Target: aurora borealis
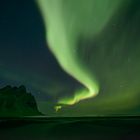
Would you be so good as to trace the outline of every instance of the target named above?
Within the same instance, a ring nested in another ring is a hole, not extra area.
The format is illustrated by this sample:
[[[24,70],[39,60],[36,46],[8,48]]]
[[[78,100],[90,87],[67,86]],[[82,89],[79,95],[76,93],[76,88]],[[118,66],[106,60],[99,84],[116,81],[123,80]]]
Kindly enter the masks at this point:
[[[93,97],[99,92],[99,86],[95,79],[93,75],[87,67],[85,63],[84,64],[82,59],[78,55],[80,47],[78,49],[78,40],[80,36],[86,38],[92,37],[93,38],[97,35],[103,30],[107,23],[114,13],[120,7],[120,3],[124,3],[121,1],[116,0],[118,1],[105,0],[103,5],[101,0],[89,0],[85,2],[85,0],[81,0],[79,6],[79,1],[69,1],[63,2],[65,1],[47,0],[38,0],[39,5],[42,12],[45,23],[47,30],[47,38],[50,48],[56,57],[59,63],[66,72],[71,75],[87,88],[80,91],[77,91],[74,95],[74,97],[67,97],[58,101],[58,103],[72,105],[81,100]],[[61,36],[59,35],[61,32]],[[86,44],[84,47],[86,48]]]
[[[2,13],[1,17],[0,28],[2,31],[0,35],[0,87],[7,84],[18,85],[23,84],[35,95],[39,110],[47,115],[68,116],[102,115],[129,115],[133,114],[138,115],[140,114],[140,105],[139,101],[140,97],[140,62],[140,10],[139,8],[140,4],[139,0],[54,0],[42,0],[18,2],[16,0],[7,6],[7,2],[2,2],[4,8],[1,8]],[[54,109],[55,106],[57,106],[56,110],[61,109],[56,113]]]

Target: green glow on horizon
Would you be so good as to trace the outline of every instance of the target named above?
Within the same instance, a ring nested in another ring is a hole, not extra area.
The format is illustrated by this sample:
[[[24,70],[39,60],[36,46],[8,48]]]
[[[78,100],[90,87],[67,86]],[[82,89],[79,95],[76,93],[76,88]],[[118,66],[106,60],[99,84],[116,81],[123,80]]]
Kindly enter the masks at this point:
[[[82,90],[81,89],[74,93],[74,97],[65,97],[58,100],[58,104],[72,105],[82,100],[89,98],[94,97],[98,94],[99,90],[99,84],[95,77],[94,72],[90,71],[86,66],[86,65],[78,55],[78,40],[80,36],[87,38],[92,36],[94,39],[94,36],[99,34],[104,28],[114,13],[118,8],[122,0],[85,0],[37,0],[43,17],[46,29],[46,39],[49,45],[50,49],[57,59],[62,68],[70,75],[82,84],[86,88]]]

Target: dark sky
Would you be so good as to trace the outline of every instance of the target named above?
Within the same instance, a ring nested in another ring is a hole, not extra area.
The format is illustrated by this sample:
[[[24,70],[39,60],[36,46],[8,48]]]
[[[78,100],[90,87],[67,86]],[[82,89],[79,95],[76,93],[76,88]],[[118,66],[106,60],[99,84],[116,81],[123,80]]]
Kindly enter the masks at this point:
[[[59,89],[58,85],[64,85],[70,87],[74,87],[76,83],[73,79],[66,74],[59,66],[55,59],[47,48],[47,44],[45,40],[45,31],[42,18],[36,3],[32,0],[22,0],[24,1],[15,0],[11,1],[10,0],[6,1],[2,1],[0,5],[0,88],[8,84],[9,85],[17,86],[21,85],[25,85],[29,91],[37,97],[37,99],[44,100],[52,100],[51,90],[55,88]],[[57,99],[57,94],[53,96],[53,100]]]
[[[89,115],[120,114],[140,114],[140,110],[139,109],[140,105],[139,101],[140,97],[140,64],[139,66],[140,58],[140,10],[139,8],[140,4],[139,0],[129,0],[124,3],[115,11],[102,30],[96,36],[87,38],[82,34],[83,30],[89,28],[92,32],[94,26],[97,30],[102,23],[98,23],[92,26],[91,22],[92,14],[87,16],[85,13],[85,18],[90,22],[89,27],[84,26],[89,24],[83,18],[83,12],[81,9],[82,6],[88,9],[90,7],[90,3],[93,0],[87,0],[87,3],[83,0],[83,5],[77,1],[68,1],[71,3],[65,3],[63,11],[64,15],[63,23],[67,25],[64,28],[74,19],[77,19],[76,24],[70,25],[71,30],[78,36],[75,40],[78,42],[77,49],[77,58],[82,61],[83,67],[87,67],[98,79],[100,91],[98,97],[91,99],[82,101],[72,106],[65,106],[57,114],[53,114],[54,110],[54,105],[61,97],[71,95],[83,88],[80,83],[66,73],[59,65],[55,57],[48,48],[45,36],[46,36],[46,27],[42,16],[36,3],[32,0],[4,0],[0,2],[0,87],[3,87],[7,85],[17,86],[21,85],[25,85],[28,91],[35,95],[38,106],[41,111],[46,114],[74,116]],[[100,2],[97,9],[93,15],[100,21],[100,17],[102,13],[104,14],[100,8]],[[63,29],[63,25],[57,34],[59,39],[63,42],[63,37],[61,37]],[[56,22],[56,27],[61,24],[57,24],[57,19],[59,23],[59,18],[49,18]],[[61,2],[57,10],[61,12]],[[104,5],[109,4],[104,1]],[[75,8],[73,13],[71,8]],[[74,12],[78,12],[77,16]],[[89,6],[85,7],[86,3]],[[117,3],[120,0],[116,0]],[[94,18],[92,20],[94,24]],[[83,28],[77,28],[81,26]]]

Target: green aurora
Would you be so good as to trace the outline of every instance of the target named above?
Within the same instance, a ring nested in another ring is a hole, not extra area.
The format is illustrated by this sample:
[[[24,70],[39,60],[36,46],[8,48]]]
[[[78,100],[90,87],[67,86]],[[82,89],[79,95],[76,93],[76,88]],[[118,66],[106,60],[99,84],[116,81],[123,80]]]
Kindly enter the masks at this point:
[[[65,71],[79,82],[80,82],[82,86],[69,96],[65,96],[58,99],[56,110],[61,108],[61,105],[64,106],[60,113],[68,115],[75,114],[75,115],[109,114],[123,113],[124,111],[133,110],[139,106],[140,92],[140,75],[139,77],[140,67],[139,63],[140,59],[140,43],[139,39],[140,31],[140,12],[139,8],[140,4],[139,0],[37,0],[44,22],[46,29],[46,39],[52,52],[60,65]],[[45,111],[45,102],[40,105]],[[80,111],[77,111],[80,107]],[[66,106],[71,105],[73,106]]]
[[[86,67],[85,65],[78,56],[77,52],[78,42],[77,42],[80,35],[86,37],[94,36],[98,34],[104,27],[109,18],[110,18],[118,6],[120,2],[112,2],[107,0],[103,6],[100,3],[103,1],[88,0],[85,5],[85,0],[80,1],[81,3],[78,9],[79,2],[71,1],[66,1],[68,2],[61,1],[39,0],[39,3],[45,20],[45,24],[48,28],[47,32],[47,36],[50,48],[54,54],[57,58],[60,64],[64,69],[66,71],[86,87],[87,89],[81,91],[77,91],[72,98],[68,97],[69,98],[59,99],[61,100],[57,103],[72,105],[81,100],[95,96],[98,92],[99,88],[98,84],[95,79],[93,75]],[[97,18],[94,14],[99,13],[98,17]],[[93,7],[95,4],[96,8]],[[61,36],[59,35],[61,32]],[[88,89],[89,91],[86,90]]]

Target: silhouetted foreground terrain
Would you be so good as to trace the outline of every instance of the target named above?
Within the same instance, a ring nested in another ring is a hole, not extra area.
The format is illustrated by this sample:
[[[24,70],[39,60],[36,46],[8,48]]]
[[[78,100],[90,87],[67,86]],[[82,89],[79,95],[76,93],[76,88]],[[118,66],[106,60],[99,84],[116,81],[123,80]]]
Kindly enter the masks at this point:
[[[25,116],[37,115],[41,115],[42,114],[38,111],[35,99],[33,99],[35,98],[31,95],[32,94],[27,92],[25,87],[23,86],[18,87],[20,88],[16,87],[7,86],[1,89],[0,90],[0,116],[3,117],[12,117],[10,116],[14,117]]]
[[[28,139],[35,140],[97,140],[107,140],[105,139],[110,140],[108,139],[119,140],[121,139],[126,140],[135,140],[140,139],[140,117],[85,117],[59,118],[35,117],[33,118],[10,118],[12,119],[1,118],[0,128],[0,132],[1,140],[30,140]]]

